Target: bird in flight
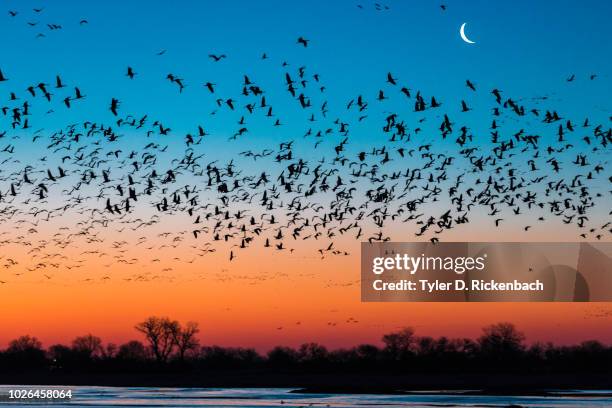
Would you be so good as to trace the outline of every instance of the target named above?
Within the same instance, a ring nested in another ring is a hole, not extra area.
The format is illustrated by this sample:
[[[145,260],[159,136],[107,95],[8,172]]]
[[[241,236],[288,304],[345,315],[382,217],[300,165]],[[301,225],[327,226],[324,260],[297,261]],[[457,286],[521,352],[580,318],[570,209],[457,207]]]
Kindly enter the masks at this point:
[[[458,94],[422,84],[389,62],[367,86],[357,79],[351,89],[336,89],[321,71],[321,63],[302,54],[299,59],[255,53],[252,66],[236,64],[233,57],[207,71],[185,70],[184,75],[156,71],[132,60],[138,71],[119,57],[108,58],[110,80],[95,88],[69,74],[72,70],[42,74],[23,72],[16,81],[17,63],[9,57],[3,65],[11,80],[0,70],[3,100],[0,106],[0,214],[0,241],[8,253],[21,251],[22,257],[0,258],[2,269],[60,280],[60,271],[77,271],[93,259],[104,273],[88,282],[101,282],[116,278],[110,271],[121,265],[133,272],[128,282],[154,281],[173,273],[166,261],[190,263],[220,254],[224,262],[241,263],[251,248],[286,257],[311,251],[317,259],[346,256],[355,242],[374,243],[400,239],[436,243],[483,223],[500,235],[517,228],[525,237],[556,222],[568,227],[577,240],[604,240],[610,237],[608,164],[612,142],[609,114],[587,109],[585,96],[578,111],[542,94],[522,94],[499,83],[487,85],[483,78],[457,79]],[[571,88],[582,86],[573,76],[558,78],[559,86]],[[215,76],[216,68],[237,71],[238,75]],[[293,46],[308,48],[310,41],[300,36]],[[225,54],[207,55],[215,63],[227,58]],[[604,74],[589,87],[605,82]],[[130,81],[130,93],[125,92],[127,76]],[[179,114],[168,113],[171,104]],[[62,24],[51,24],[55,33]],[[146,88],[146,96],[134,94]]]
[[[227,55],[223,54],[217,55],[215,54],[209,54],[209,58],[213,60],[214,62],[218,62],[227,57],[225,56]]]

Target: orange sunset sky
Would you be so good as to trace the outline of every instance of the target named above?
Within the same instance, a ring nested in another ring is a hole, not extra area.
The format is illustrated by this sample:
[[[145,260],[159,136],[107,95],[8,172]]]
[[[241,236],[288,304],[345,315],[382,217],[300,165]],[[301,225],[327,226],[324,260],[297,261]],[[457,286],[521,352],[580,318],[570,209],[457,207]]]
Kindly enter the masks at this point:
[[[110,255],[89,254],[84,256],[79,248],[66,248],[63,253],[67,258],[84,260],[78,269],[59,268],[52,272],[30,271],[1,286],[0,345],[22,334],[36,335],[45,345],[69,341],[75,336],[90,333],[100,336],[104,341],[118,343],[140,337],[132,326],[149,315],[164,315],[183,321],[200,322],[202,344],[254,347],[263,352],[275,345],[297,345],[315,340],[330,347],[346,347],[366,342],[378,343],[382,334],[406,326],[414,327],[419,335],[476,337],[483,326],[500,321],[512,321],[525,332],[529,341],[552,341],[556,343],[573,343],[588,339],[612,342],[612,304],[602,303],[361,303],[360,298],[359,246],[350,240],[345,243],[350,256],[331,256],[321,259],[316,253],[316,243],[302,246],[293,253],[252,248],[241,252],[231,263],[222,249],[200,257],[195,249],[187,244],[179,248],[165,247],[161,238],[160,244],[151,250],[134,244],[126,245],[125,259],[139,259],[133,264],[115,263],[107,259]],[[502,237],[483,223],[470,226],[469,237],[460,229],[447,235],[447,240],[519,241],[523,235],[519,224]],[[555,234],[536,229],[529,239],[545,241]],[[566,227],[555,225],[557,238],[562,237]],[[571,229],[567,228],[566,238],[572,237]]]

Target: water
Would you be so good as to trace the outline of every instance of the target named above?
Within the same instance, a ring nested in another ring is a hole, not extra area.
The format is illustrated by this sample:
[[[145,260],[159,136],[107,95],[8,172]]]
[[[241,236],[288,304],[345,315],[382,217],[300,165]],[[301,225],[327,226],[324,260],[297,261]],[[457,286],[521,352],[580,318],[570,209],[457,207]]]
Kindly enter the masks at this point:
[[[335,408],[354,407],[366,408],[371,407],[409,407],[413,408],[438,407],[507,407],[513,404],[525,407],[612,407],[612,391],[585,391],[559,392],[552,396],[507,396],[455,395],[427,392],[404,395],[311,394],[291,393],[291,389],[268,388],[224,389],[196,388],[155,388],[139,387],[41,386],[37,387],[0,385],[0,406],[36,406],[71,407],[79,406],[96,407],[114,406],[131,407],[283,407],[331,407]],[[8,402],[8,391],[16,389],[39,389],[72,390],[72,397],[70,401],[28,401]]]

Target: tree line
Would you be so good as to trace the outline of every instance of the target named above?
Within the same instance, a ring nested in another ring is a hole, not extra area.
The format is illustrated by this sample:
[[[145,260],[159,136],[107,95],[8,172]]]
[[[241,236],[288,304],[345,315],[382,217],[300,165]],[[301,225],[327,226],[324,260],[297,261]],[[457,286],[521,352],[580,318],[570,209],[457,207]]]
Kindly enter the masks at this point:
[[[91,334],[76,337],[70,345],[56,344],[44,349],[38,338],[26,335],[11,341],[6,349],[0,351],[0,371],[11,372],[38,370],[61,372],[130,372],[228,370],[254,369],[289,372],[357,372],[361,371],[389,373],[520,372],[549,373],[575,372],[612,373],[612,347],[593,340],[574,345],[564,346],[538,342],[528,345],[523,334],[512,323],[497,323],[484,328],[477,339],[419,336],[410,327],[383,335],[381,345],[363,344],[348,348],[330,350],[318,343],[306,343],[296,348],[281,346],[275,347],[265,354],[258,353],[255,349],[201,345],[197,336],[201,332],[196,322],[182,324],[166,317],[150,317],[134,326],[144,340],[132,340],[120,345],[110,343],[104,344],[100,338]]]

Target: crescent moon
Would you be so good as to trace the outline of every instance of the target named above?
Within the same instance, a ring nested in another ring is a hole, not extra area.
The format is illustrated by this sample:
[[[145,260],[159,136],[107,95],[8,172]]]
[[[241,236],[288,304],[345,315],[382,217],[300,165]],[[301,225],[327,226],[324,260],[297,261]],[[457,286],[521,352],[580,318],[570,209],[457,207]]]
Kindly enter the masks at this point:
[[[464,29],[465,29],[466,23],[463,23],[460,28],[460,35],[463,41],[470,44],[475,44],[475,42],[470,40],[465,34]]]

